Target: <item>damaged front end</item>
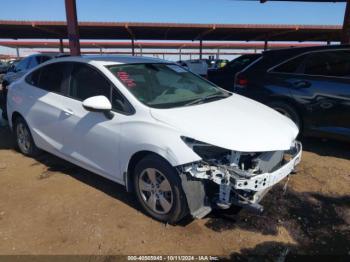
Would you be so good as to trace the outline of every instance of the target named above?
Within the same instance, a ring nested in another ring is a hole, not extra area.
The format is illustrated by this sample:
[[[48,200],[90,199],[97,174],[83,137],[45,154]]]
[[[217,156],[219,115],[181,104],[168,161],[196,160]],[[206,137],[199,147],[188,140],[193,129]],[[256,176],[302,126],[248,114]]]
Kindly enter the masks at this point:
[[[190,211],[193,217],[199,218],[203,217],[211,211],[212,207],[227,209],[232,205],[236,205],[252,209],[259,212],[263,212],[263,207],[259,203],[263,197],[271,187],[279,182],[290,174],[301,160],[302,146],[300,142],[295,141],[289,150],[285,151],[276,151],[249,153],[229,150],[211,145],[188,138],[182,137],[183,141],[198,155],[203,159],[201,161],[185,165],[178,167],[182,182],[183,187],[186,194]]]

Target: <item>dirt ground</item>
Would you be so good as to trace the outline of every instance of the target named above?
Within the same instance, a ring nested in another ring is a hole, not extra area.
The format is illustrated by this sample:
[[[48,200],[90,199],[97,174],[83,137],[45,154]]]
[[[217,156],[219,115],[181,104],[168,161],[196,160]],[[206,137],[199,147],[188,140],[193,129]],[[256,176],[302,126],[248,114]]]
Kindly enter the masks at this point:
[[[350,255],[350,144],[332,141],[325,141],[310,139],[304,141],[304,155],[298,174],[291,177],[286,191],[283,190],[284,181],[269,192],[263,201],[265,212],[260,216],[244,210],[237,213],[233,211],[215,212],[200,220],[188,220],[177,226],[166,225],[149,218],[141,212],[133,196],[125,191],[123,187],[84,170],[48,154],[43,154],[37,159],[31,159],[23,156],[14,149],[14,144],[9,129],[3,125],[0,129],[0,254],[89,254],[160,255],[164,254],[179,255],[217,255],[229,259],[236,258],[241,259],[247,255],[273,255],[284,258],[292,257],[297,254],[328,255]]]

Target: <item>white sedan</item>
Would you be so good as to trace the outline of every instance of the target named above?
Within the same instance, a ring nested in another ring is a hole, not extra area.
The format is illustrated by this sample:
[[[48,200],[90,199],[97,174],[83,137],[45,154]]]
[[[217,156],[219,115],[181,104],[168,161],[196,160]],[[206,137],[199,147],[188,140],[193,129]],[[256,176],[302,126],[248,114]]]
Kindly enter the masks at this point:
[[[41,65],[28,73],[9,87],[7,107],[9,123],[15,135],[19,150],[25,155],[35,156],[41,149],[125,186],[129,192],[134,192],[144,211],[154,218],[164,222],[175,223],[188,214],[199,219],[209,213],[212,208],[228,208],[232,205],[238,205],[262,211],[262,207],[259,203],[264,194],[274,185],[291,173],[301,159],[301,144],[295,140],[299,130],[291,120],[261,104],[224,90],[173,63],[157,59],[121,56],[87,56],[54,59]]]

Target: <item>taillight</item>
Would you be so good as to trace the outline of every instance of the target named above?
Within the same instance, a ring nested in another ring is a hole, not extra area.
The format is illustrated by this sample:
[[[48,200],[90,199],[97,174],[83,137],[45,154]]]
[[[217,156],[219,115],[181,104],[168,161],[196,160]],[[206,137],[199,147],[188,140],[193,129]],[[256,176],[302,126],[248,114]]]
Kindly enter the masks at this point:
[[[241,73],[238,73],[235,78],[235,87],[242,88],[243,88],[247,87],[248,83],[249,83],[248,78]]]

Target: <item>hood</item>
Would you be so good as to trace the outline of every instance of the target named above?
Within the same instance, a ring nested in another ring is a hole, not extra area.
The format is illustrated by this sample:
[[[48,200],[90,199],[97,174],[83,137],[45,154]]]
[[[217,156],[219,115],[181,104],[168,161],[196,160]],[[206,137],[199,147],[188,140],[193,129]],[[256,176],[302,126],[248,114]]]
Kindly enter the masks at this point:
[[[245,152],[261,152],[266,151],[289,150],[299,131],[296,125],[289,119],[265,105],[239,95],[234,94],[228,98],[212,102],[196,105],[170,109],[151,109],[151,114],[155,119],[171,126],[179,131],[181,135],[203,142],[220,147],[236,151]]]

